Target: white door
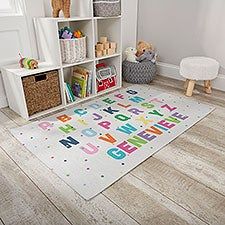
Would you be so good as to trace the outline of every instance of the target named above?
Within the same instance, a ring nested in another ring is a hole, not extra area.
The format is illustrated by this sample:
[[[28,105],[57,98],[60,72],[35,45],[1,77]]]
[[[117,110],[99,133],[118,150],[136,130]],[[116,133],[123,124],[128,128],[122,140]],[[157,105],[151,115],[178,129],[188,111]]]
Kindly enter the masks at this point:
[[[32,54],[31,48],[31,44],[29,36],[27,23],[25,15],[23,14],[24,10],[24,4],[23,0],[0,0],[0,67],[7,64],[19,62],[19,53],[25,56],[31,56]],[[0,79],[0,108],[6,106],[7,104],[1,76]]]

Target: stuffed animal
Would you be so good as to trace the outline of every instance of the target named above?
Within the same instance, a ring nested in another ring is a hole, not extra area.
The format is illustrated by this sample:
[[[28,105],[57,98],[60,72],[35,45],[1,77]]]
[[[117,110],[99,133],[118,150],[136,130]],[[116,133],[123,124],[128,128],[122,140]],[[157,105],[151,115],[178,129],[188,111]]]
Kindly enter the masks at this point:
[[[129,47],[125,50],[126,60],[130,62],[137,63],[136,57],[137,59],[136,55],[137,51],[136,48],[130,47]]]
[[[136,56],[139,57],[146,51],[154,51],[154,49],[153,45],[144,41],[139,41],[139,42],[137,46],[137,52]]]
[[[59,38],[62,39],[72,39],[73,37],[73,33],[71,29],[72,28],[66,27],[65,27],[59,30]]]
[[[69,18],[70,16],[70,12],[71,0],[51,0],[53,11],[53,17],[59,17],[59,14],[62,9],[65,18]]]
[[[73,36],[76,38],[80,38],[84,37],[84,35],[80,30],[76,30],[75,32],[74,30]]]
[[[155,63],[157,58],[157,54],[153,51],[145,51],[143,54],[138,57],[137,56],[137,61],[139,62],[143,62],[152,61],[150,62]]]
[[[20,55],[22,54],[19,54],[21,59],[20,59],[19,63],[21,68],[32,69],[30,70],[37,69],[38,67],[38,61],[30,58],[25,58]]]

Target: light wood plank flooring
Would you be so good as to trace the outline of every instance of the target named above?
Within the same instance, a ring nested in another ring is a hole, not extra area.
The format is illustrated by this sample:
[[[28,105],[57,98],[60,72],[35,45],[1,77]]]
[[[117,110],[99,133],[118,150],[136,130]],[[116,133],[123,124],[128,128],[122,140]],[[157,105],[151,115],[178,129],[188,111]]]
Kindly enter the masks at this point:
[[[58,177],[47,168],[25,148],[12,137],[8,130],[11,128],[23,125],[27,123],[8,108],[0,109],[0,225],[15,225],[52,224],[56,225],[79,224],[122,224],[126,225],[139,224],[153,225],[214,224],[225,225],[225,93],[216,91],[210,96],[203,93],[202,87],[196,86],[200,93],[194,94],[193,98],[216,107],[215,111],[181,136],[106,190],[91,201],[84,200]],[[150,86],[168,93],[183,95],[183,83],[175,80],[159,77]]]

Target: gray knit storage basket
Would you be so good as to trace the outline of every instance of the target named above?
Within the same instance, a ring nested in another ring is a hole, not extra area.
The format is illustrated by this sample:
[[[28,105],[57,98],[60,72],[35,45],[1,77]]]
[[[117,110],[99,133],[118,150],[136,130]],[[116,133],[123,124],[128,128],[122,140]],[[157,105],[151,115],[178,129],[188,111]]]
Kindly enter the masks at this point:
[[[156,75],[156,64],[149,61],[145,62],[137,63],[130,62],[125,60],[124,62],[123,60],[123,77],[124,81],[131,83],[143,84],[147,84],[151,82],[153,80]]]
[[[93,0],[94,8],[94,16],[97,17],[108,17],[117,16],[121,15],[121,0]]]

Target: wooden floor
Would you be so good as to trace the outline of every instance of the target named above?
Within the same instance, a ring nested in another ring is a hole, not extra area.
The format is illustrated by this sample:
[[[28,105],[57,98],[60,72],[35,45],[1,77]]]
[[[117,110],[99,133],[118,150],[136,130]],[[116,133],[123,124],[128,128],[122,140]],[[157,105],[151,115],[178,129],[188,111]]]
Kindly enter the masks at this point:
[[[193,98],[217,107],[215,111],[210,115],[146,161],[94,199],[90,201],[85,201],[67,185],[47,168],[33,155],[13,138],[8,129],[26,124],[26,122],[7,108],[0,110],[0,224],[30,225],[37,224],[67,225],[72,224],[122,224],[126,225],[139,224],[153,225],[200,224],[225,224],[225,93],[214,91],[211,96],[204,94],[201,87],[197,87],[201,93],[195,94]],[[183,95],[183,83],[174,80],[158,77],[152,86],[168,93]]]

